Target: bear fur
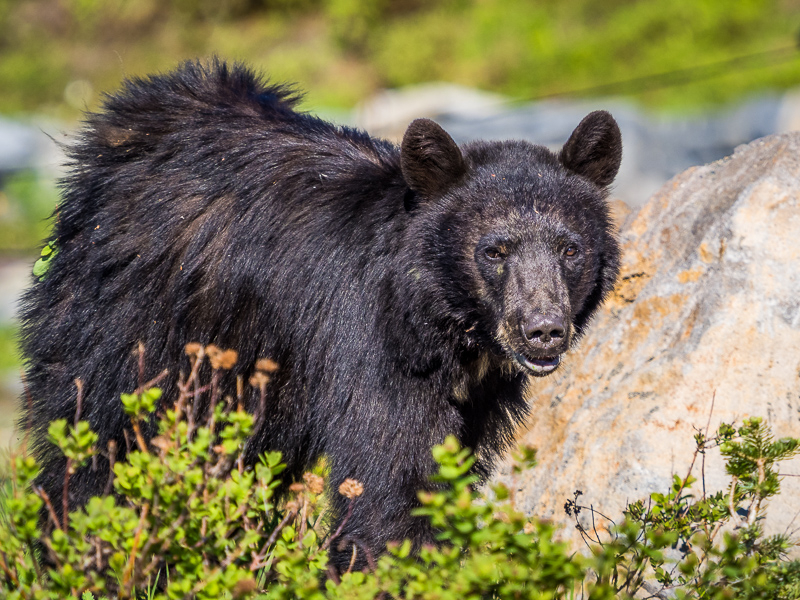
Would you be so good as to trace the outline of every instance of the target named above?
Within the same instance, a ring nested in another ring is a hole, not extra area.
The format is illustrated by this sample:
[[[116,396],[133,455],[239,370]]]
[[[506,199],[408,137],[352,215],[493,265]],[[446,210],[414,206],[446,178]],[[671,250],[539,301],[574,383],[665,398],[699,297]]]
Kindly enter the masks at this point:
[[[295,111],[297,97],[286,87],[266,83],[246,68],[217,61],[186,63],[170,74],[130,80],[87,120],[76,142],[68,148],[71,172],[65,180],[53,234],[58,249],[47,274],[24,295],[22,347],[27,363],[28,399],[22,406],[43,471],[39,480],[59,510],[65,462],[45,438],[50,420],[75,418],[75,378],[83,380],[82,416],[99,435],[101,450],[113,439],[122,450],[130,423],[118,398],[138,385],[136,346],[141,341],[147,350],[147,379],[168,367],[164,399],[174,398],[178,373],[189,368],[183,347],[191,341],[239,351],[234,373],[249,378],[259,357],[270,357],[280,365],[268,389],[267,415],[250,444],[249,464],[266,450],[282,451],[289,479],[298,477],[323,454],[330,459],[332,490],[349,477],[365,486],[341,535],[378,554],[388,541],[409,538],[417,545],[434,539],[428,522],[409,515],[435,467],[430,448],[452,433],[477,455],[476,473],[485,479],[529,412],[525,388],[531,378],[552,372],[616,282],[620,253],[604,198],[622,159],[620,131],[608,112],[587,115],[558,154],[523,141],[475,142],[459,146],[433,120],[412,121],[400,146]],[[69,504],[76,507],[102,490],[108,478],[108,460],[101,458],[71,477]],[[333,549],[333,563],[347,567],[352,549]],[[348,501],[333,493],[333,519],[340,518]],[[249,389],[248,408],[255,408],[258,395]]]

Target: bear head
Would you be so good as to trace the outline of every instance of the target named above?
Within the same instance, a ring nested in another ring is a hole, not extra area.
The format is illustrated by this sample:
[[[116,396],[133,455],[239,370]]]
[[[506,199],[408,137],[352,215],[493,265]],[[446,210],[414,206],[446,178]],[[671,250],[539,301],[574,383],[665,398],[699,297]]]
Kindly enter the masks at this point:
[[[473,142],[459,147],[439,125],[429,119],[418,119],[409,125],[401,146],[401,171],[409,189],[405,204],[417,223],[414,238],[422,249],[417,259],[425,264],[437,301],[470,345],[489,349],[516,370],[539,376],[553,371],[614,285],[618,273],[620,251],[606,201],[608,189],[619,169],[622,151],[620,130],[610,114],[603,111],[592,112],[579,124],[559,153],[523,141]]]

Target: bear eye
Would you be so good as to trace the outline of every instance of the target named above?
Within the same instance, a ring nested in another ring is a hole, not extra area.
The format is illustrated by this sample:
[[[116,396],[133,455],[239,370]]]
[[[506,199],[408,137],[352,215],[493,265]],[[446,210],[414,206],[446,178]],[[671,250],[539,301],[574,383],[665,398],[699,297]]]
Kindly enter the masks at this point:
[[[490,247],[485,250],[485,254],[488,259],[494,261],[498,261],[503,260],[508,256],[502,249],[495,247]]]
[[[564,255],[571,258],[571,257],[575,257],[578,253],[578,248],[577,246],[573,244],[568,244],[564,250]]]

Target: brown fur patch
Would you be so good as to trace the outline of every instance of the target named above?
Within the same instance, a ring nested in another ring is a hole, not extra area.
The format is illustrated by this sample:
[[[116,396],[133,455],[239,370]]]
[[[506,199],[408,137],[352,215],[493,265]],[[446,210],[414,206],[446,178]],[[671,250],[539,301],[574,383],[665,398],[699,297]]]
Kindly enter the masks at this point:
[[[470,388],[480,383],[486,375],[491,365],[491,360],[488,353],[483,353],[474,361],[464,366],[455,382],[453,386],[452,397],[459,402],[463,402],[468,399]]]

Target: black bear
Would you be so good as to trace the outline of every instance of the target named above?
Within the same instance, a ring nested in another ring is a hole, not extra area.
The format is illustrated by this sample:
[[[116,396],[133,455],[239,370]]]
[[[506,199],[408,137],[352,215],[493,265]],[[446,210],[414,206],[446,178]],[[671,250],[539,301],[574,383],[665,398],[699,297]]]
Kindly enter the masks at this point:
[[[285,87],[266,83],[246,68],[215,61],[185,63],[172,73],[128,81],[87,122],[68,152],[71,162],[53,232],[57,250],[48,270],[24,296],[22,347],[27,363],[25,415],[44,469],[39,481],[59,508],[65,463],[45,439],[49,420],[75,417],[75,377],[83,381],[82,415],[100,435],[100,449],[113,439],[121,449],[129,422],[118,398],[138,385],[135,349],[140,341],[148,351],[148,378],[168,365],[164,399],[174,393],[178,371],[186,368],[184,346],[191,341],[236,349],[240,356],[234,371],[249,377],[258,358],[269,357],[280,365],[269,390],[267,418],[254,434],[249,462],[268,449],[282,451],[289,477],[297,477],[323,454],[329,457],[333,490],[346,478],[358,479],[365,488],[342,535],[377,554],[388,541],[409,538],[418,544],[434,539],[428,523],[409,514],[435,467],[430,448],[451,433],[477,454],[476,473],[485,478],[529,411],[525,384],[554,370],[616,281],[620,253],[604,198],[622,160],[620,131],[608,112],[592,112],[577,127],[559,154],[523,141],[475,142],[460,146],[431,119],[412,121],[399,146],[294,110],[297,98]],[[70,504],[75,507],[105,487],[109,463],[101,458],[72,477]],[[333,562],[347,566],[351,548],[334,549]],[[332,494],[334,516],[346,506],[344,497]]]

